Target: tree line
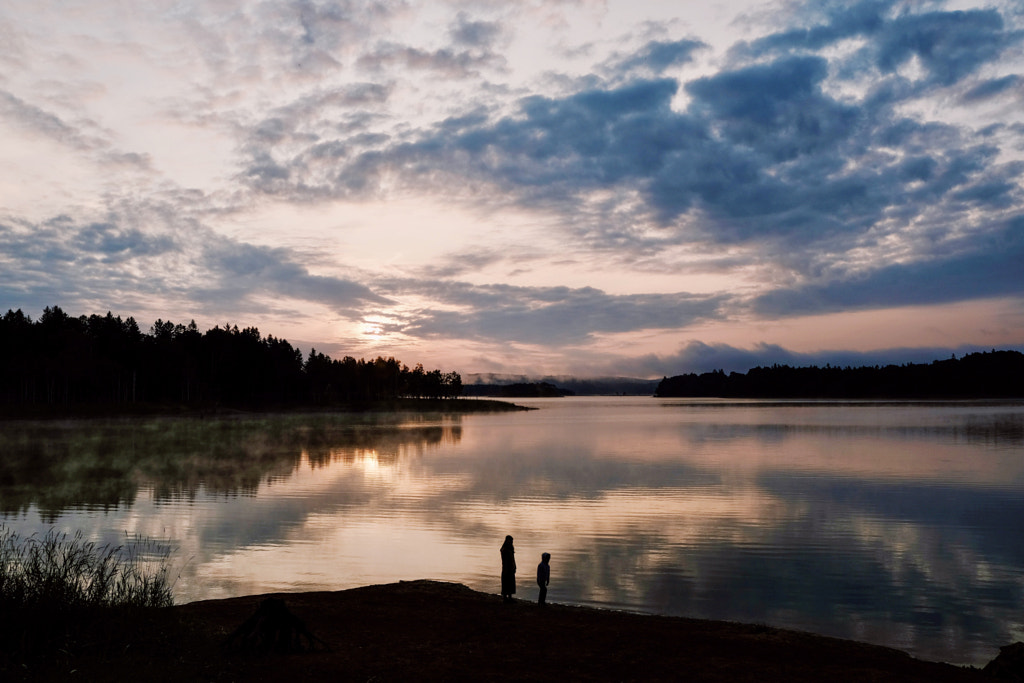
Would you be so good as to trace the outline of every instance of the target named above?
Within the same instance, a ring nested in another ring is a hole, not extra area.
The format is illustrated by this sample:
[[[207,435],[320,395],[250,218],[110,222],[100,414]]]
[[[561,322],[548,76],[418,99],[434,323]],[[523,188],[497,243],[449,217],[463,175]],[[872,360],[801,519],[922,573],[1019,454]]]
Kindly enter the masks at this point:
[[[184,325],[158,319],[147,333],[143,333],[135,319],[108,314],[72,317],[56,306],[46,308],[36,322],[22,312],[9,310],[0,320],[0,406],[30,408],[118,407],[165,404],[256,408],[314,406],[411,398],[455,398],[463,391],[458,372],[426,371],[420,363],[411,369],[392,357],[367,360],[346,356],[339,360],[311,350],[307,357],[283,339],[261,335],[257,327],[218,326],[201,333],[194,321]]]
[[[694,373],[664,378],[659,384],[654,395],[659,397],[795,398],[1024,398],[1024,354],[1016,351],[1002,351],[992,350],[925,364],[849,367],[818,366],[798,367],[777,364],[770,367],[756,367],[744,373],[716,371],[699,374]]]

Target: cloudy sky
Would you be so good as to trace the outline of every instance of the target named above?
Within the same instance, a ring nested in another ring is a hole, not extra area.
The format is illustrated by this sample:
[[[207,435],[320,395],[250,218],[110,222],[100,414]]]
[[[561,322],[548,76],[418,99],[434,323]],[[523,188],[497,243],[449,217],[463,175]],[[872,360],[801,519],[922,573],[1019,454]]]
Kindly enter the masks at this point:
[[[769,363],[924,361],[977,349],[1024,348],[1024,6],[1017,0],[990,3],[867,0],[863,2],[584,0],[456,0],[420,3],[384,0],[7,0],[0,7],[0,306],[36,316],[53,303],[72,313],[134,315],[145,331],[154,320],[247,325],[331,355],[386,356],[462,372],[650,376]]]

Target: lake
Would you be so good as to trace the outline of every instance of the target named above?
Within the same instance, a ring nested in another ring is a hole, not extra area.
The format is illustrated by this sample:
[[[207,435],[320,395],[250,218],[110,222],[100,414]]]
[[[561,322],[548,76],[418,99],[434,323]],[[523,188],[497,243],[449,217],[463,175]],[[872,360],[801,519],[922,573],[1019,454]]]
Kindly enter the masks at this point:
[[[481,591],[499,592],[499,547],[507,533],[515,537],[520,599],[536,600],[535,568],[543,551],[552,553],[549,601],[635,611],[759,623],[890,645],[924,658],[979,665],[996,656],[999,647],[1024,637],[1024,404],[996,402],[809,402],[583,397],[518,400],[538,410],[503,414],[303,416],[0,423],[0,522],[22,535],[56,529],[114,545],[141,534],[171,552],[177,602],[268,592],[334,589],[423,578],[460,582]]]

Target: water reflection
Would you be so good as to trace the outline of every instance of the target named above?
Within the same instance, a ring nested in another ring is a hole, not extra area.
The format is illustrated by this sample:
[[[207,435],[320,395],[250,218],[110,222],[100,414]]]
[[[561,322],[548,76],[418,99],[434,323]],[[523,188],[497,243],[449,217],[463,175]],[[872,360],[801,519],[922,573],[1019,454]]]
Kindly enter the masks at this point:
[[[10,517],[36,507],[45,521],[54,522],[69,508],[109,509],[134,503],[140,489],[149,489],[155,501],[195,500],[200,492],[226,496],[257,495],[262,484],[288,479],[304,462],[313,467],[324,467],[334,461],[350,462],[369,453],[379,462],[391,462],[408,454],[422,454],[427,446],[458,443],[459,425],[422,424],[424,416],[347,416],[313,415],[223,419],[172,419],[42,422],[7,422],[0,433],[0,512]]]
[[[637,399],[531,400],[543,410],[515,414],[401,418],[286,417],[262,420],[184,421],[22,427],[4,430],[4,446],[17,442],[25,450],[0,467],[0,507],[21,531],[48,524],[84,529],[99,541],[135,532],[175,544],[181,575],[175,589],[180,600],[282,590],[330,589],[424,577],[462,582],[481,590],[498,592],[498,546],[508,532],[516,537],[521,598],[536,597],[530,573],[544,551],[553,553],[550,600],[682,615],[767,623],[893,645],[927,658],[979,664],[993,657],[998,646],[1023,637],[1024,547],[1020,540],[1024,515],[1024,406],[1008,404],[863,404],[656,401]],[[83,472],[102,486],[98,493],[83,483]]]

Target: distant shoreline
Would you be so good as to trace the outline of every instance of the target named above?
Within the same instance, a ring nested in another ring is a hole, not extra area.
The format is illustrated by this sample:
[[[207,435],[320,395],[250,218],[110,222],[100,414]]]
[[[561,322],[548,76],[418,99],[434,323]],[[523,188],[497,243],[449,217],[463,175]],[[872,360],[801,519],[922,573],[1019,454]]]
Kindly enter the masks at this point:
[[[752,368],[745,373],[716,371],[699,374],[693,373],[663,378],[653,394],[659,398],[720,398],[813,399],[976,399],[997,398],[1018,399],[1024,397],[1024,354],[1016,351],[998,351],[994,350],[922,364],[850,367],[819,366],[799,367],[780,365]]]
[[[502,400],[470,397],[472,398],[420,399],[415,398],[343,403],[327,406],[308,405],[292,406],[277,405],[253,406],[142,404],[115,407],[87,405],[62,408],[47,406],[8,408],[0,410],[0,421],[11,420],[121,419],[126,418],[207,418],[234,417],[250,415],[351,414],[384,413],[429,413],[462,414],[529,411],[534,409]]]

